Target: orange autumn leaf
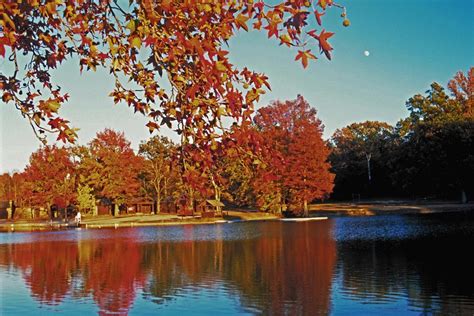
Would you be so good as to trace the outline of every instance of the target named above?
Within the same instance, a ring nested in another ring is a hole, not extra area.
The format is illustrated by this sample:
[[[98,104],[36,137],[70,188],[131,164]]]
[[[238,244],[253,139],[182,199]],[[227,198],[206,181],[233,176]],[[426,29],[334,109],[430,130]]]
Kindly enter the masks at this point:
[[[298,53],[296,56],[295,61],[300,60],[301,58],[301,62],[304,68],[307,68],[309,59],[317,59],[317,57],[311,53],[311,50],[307,50],[305,51],[298,51]]]

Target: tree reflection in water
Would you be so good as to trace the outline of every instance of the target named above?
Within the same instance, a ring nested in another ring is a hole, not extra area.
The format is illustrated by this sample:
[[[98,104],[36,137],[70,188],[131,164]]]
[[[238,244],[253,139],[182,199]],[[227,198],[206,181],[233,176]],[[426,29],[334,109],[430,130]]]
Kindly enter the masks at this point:
[[[99,309],[102,314],[125,314],[134,309],[141,312],[159,308],[179,314],[183,311],[214,311],[217,307],[221,311],[272,314],[311,314],[346,313],[363,314],[397,310],[406,313],[472,314],[474,310],[474,294],[471,270],[474,262],[466,253],[474,239],[474,218],[453,219],[443,218],[396,217],[367,219],[338,219],[321,222],[291,223],[275,222],[157,228],[137,228],[110,230],[88,231],[82,235],[71,232],[68,238],[41,238],[39,234],[22,242],[0,243],[0,275],[12,275],[27,285],[33,298],[42,304],[52,305],[62,310],[83,304]]]
[[[331,223],[327,222],[311,227],[303,223],[290,226],[277,223],[260,227],[259,238],[229,240],[221,239],[204,241],[194,240],[195,228],[188,225],[183,231],[185,235],[184,241],[171,241],[141,242],[129,234],[127,238],[115,237],[113,233],[107,238],[72,241],[52,241],[12,244],[8,246],[1,245],[0,262],[20,271],[34,298],[44,304],[59,304],[69,295],[75,299],[91,296],[102,313],[127,313],[136,298],[136,293],[142,289],[144,297],[158,303],[173,297],[184,288],[212,288],[223,283],[228,295],[238,295],[244,307],[268,313],[300,313],[310,311],[326,314],[329,310],[331,281],[336,258],[336,245],[330,237]]]

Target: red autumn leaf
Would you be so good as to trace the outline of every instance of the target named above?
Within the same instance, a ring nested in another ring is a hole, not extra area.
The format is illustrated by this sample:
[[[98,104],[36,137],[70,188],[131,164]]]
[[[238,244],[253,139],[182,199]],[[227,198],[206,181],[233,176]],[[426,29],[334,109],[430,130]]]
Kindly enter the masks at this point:
[[[323,29],[318,37],[320,50],[325,53],[329,60],[330,58],[330,51],[333,50],[332,46],[327,42],[328,39],[334,35],[334,33],[330,32],[325,32],[325,30]]]
[[[278,37],[278,25],[272,22],[273,23],[270,23],[266,26],[263,28],[266,29],[268,31],[268,35],[267,33],[268,38],[271,38],[273,36]]]
[[[155,122],[149,121],[146,125],[149,129],[150,134],[152,134],[155,129],[159,129],[159,125]]]
[[[65,132],[61,130],[58,135],[57,140],[58,141],[63,141],[61,142],[66,143],[68,141],[68,137],[66,133]]]
[[[320,13],[318,12],[320,11],[316,10],[315,9],[314,14],[318,24],[321,25],[322,25],[321,17],[326,13],[324,12]]]
[[[64,120],[60,118],[56,118],[51,120],[48,122],[48,126],[49,125],[54,129],[58,129],[64,122]]]
[[[103,60],[109,57],[110,56],[106,53],[100,52],[102,53],[100,53],[97,55],[99,59],[102,59]]]

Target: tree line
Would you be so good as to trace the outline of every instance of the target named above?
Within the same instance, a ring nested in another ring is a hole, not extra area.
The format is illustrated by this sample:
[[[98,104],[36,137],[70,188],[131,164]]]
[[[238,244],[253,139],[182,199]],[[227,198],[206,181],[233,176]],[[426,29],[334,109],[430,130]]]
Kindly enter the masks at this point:
[[[164,136],[154,136],[141,143],[136,154],[123,133],[108,129],[100,132],[85,146],[43,146],[33,153],[25,171],[0,176],[0,200],[14,200],[17,206],[50,208],[52,204],[63,206],[73,203],[83,210],[91,210],[99,200],[115,205],[115,209],[135,199],[147,198],[153,201],[159,213],[164,202],[183,203],[188,209],[209,198],[239,207],[256,207],[263,211],[278,213],[287,211],[308,216],[309,203],[326,199],[383,198],[391,197],[461,199],[465,202],[472,195],[474,163],[473,85],[474,72],[472,67],[465,76],[461,71],[449,82],[447,90],[437,83],[433,83],[424,95],[418,93],[405,103],[410,114],[393,126],[385,122],[371,121],[351,124],[336,131],[328,141],[323,140],[323,126],[314,108],[301,96],[289,101],[276,101],[258,110],[251,123],[233,124],[217,139],[212,138],[206,148],[188,142],[176,143]],[[202,149],[211,154],[202,156]],[[191,159],[198,164],[188,164]]]
[[[118,207],[138,198],[148,198],[154,201],[158,213],[163,202],[184,203],[188,209],[209,198],[240,206],[256,206],[265,211],[276,212],[289,211],[308,214],[308,202],[328,197],[332,189],[333,176],[328,162],[329,148],[322,138],[323,127],[314,110],[301,95],[295,100],[283,102],[277,101],[258,111],[252,124],[232,125],[219,141],[211,142],[208,150],[212,153],[207,160],[202,160],[199,166],[187,165],[186,155],[198,155],[201,148],[188,143],[178,144],[163,136],[153,136],[139,145],[138,153],[134,152],[124,133],[109,129],[102,130],[87,145],[62,147],[54,145],[44,145],[31,155],[29,163],[23,171],[1,176],[1,199],[13,200],[20,207],[44,207],[49,211],[52,205],[65,207],[73,202],[82,210],[93,210],[98,200],[113,205],[117,213]],[[194,181],[205,177],[207,181]]]
[[[356,197],[394,197],[459,199],[464,202],[473,197],[474,180],[474,67],[466,73],[459,72],[450,80],[446,89],[435,81],[424,94],[417,94],[409,99],[406,104],[409,115],[393,126],[385,122],[373,121],[354,123],[336,131],[330,140],[332,149],[330,159],[332,170],[336,175],[333,199],[350,199]]]

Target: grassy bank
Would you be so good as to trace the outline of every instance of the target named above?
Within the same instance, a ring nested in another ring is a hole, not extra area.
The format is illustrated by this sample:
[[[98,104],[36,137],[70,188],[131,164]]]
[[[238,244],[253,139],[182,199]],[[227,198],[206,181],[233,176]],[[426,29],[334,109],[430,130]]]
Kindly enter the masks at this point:
[[[444,212],[467,212],[474,211],[474,203],[462,204],[441,202],[437,203],[429,203],[423,202],[419,203],[403,201],[372,201],[369,203],[336,203],[314,204],[310,206],[310,216],[325,216],[329,217],[340,216],[370,216],[386,214],[426,214]],[[203,224],[211,224],[220,223],[224,221],[244,221],[267,220],[277,220],[279,217],[273,214],[255,211],[241,210],[226,211],[225,216],[216,218],[182,217],[172,214],[140,215],[126,215],[117,217],[109,216],[84,216],[80,227],[89,228],[112,228],[146,226],[192,225]],[[54,221],[44,220],[33,221],[29,220],[22,220],[12,221],[0,220],[0,231],[16,231],[49,230],[63,229],[74,226],[73,221],[68,224],[58,220]]]
[[[125,215],[116,217],[108,215],[100,216],[84,216],[81,222],[81,227],[86,228],[114,228],[127,227],[150,226],[188,225],[205,224],[211,224],[220,223],[224,221],[244,221],[267,220],[278,219],[275,215],[262,212],[250,211],[226,211],[226,215],[222,217],[210,218],[205,218],[186,216],[182,217],[172,214],[136,215]],[[29,220],[22,220],[10,221],[2,220],[0,223],[0,231],[20,231],[43,230],[50,230],[63,229],[75,226],[73,219],[68,223],[58,220],[51,221],[49,220],[39,220],[35,221]]]

